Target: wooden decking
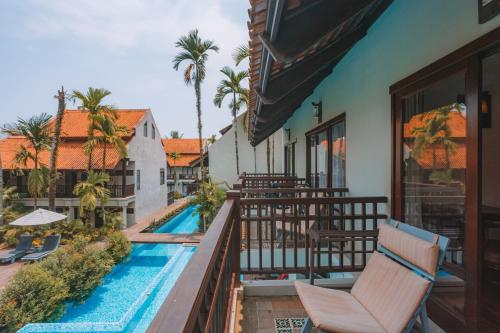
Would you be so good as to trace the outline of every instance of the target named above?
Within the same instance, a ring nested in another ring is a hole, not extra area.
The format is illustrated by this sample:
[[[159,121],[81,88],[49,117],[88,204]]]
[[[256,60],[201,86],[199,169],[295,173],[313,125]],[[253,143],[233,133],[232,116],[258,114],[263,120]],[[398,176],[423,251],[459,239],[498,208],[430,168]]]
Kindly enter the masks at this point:
[[[166,234],[144,233],[137,233],[128,237],[132,243],[193,243],[199,243],[202,237],[202,234]]]

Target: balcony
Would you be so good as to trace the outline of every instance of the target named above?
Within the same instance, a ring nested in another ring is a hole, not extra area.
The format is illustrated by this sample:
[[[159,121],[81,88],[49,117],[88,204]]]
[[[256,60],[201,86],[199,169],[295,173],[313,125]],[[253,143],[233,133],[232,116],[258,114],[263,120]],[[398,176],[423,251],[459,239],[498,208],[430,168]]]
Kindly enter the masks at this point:
[[[115,185],[109,184],[105,186],[111,193],[110,198],[125,198],[134,195],[135,191],[135,184],[121,185]],[[56,197],[61,198],[73,198],[77,197],[73,193],[73,191],[75,184],[66,184],[62,185],[56,185]],[[32,196],[28,191],[26,185],[18,186],[17,187],[18,192],[21,198],[31,198]],[[48,197],[48,193],[44,193],[44,198]]]
[[[296,274],[313,279],[327,277],[332,273],[348,272],[354,276],[365,267],[369,255],[376,249],[378,224],[387,219],[386,211],[387,197],[350,197],[347,188],[310,189],[305,186],[305,180],[289,175],[244,175],[231,191],[195,253],[150,326],[147,332],[224,332],[236,326],[236,331],[251,332],[265,331],[268,327],[257,326],[257,306],[267,311],[267,317],[261,319],[269,324],[278,315],[303,317],[304,311],[293,294],[275,298],[279,284],[282,290],[293,288],[289,281],[279,281],[285,275]],[[246,296],[243,302],[239,296],[242,286]],[[350,288],[349,284],[344,281],[344,288]]]

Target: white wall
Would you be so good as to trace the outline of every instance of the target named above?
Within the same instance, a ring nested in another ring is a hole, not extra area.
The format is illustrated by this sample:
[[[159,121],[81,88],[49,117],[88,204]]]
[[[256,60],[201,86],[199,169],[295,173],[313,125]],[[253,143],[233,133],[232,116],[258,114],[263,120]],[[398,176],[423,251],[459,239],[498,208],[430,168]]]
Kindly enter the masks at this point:
[[[346,111],[346,134],[347,138],[346,181],[352,195],[390,195],[391,147],[391,101],[389,91],[389,86],[455,50],[500,25],[500,16],[482,25],[478,25],[477,0],[405,0],[394,2],[371,28],[367,36],[356,45],[336,67],[331,75],[321,83],[284,126],[291,129],[291,141],[297,139],[296,150],[296,171],[299,176],[305,177],[306,163],[305,132],[316,127],[311,101],[323,100],[323,121],[328,120]]]
[[[234,126],[228,131],[213,144],[209,145],[209,171],[213,180],[217,182],[226,182],[232,186],[238,179],[236,172],[236,164],[234,138]],[[254,151],[248,140],[248,136],[243,127],[243,115],[238,116],[238,138],[239,160],[240,173],[246,172],[251,173],[255,173],[255,164]],[[271,161],[273,152],[272,147],[272,141],[274,137],[274,158],[275,172],[279,173],[283,172],[283,149],[282,130],[279,130],[270,137],[271,143]],[[266,141],[264,141],[256,147],[257,173],[267,172],[267,168]]]
[[[167,205],[167,165],[166,156],[161,141],[161,136],[154,121],[151,111],[148,111],[137,125],[135,135],[129,144],[128,149],[128,156],[134,163],[135,168],[134,175],[134,184],[136,184],[135,217],[136,222],[141,219],[146,217]],[[165,168],[165,184],[160,186],[160,168]],[[136,178],[137,170],[140,170],[141,178],[141,189],[137,190]],[[148,136],[144,138],[143,131],[143,126],[146,121],[148,124]],[[155,124],[156,135],[155,139],[152,139],[151,130],[151,124]]]

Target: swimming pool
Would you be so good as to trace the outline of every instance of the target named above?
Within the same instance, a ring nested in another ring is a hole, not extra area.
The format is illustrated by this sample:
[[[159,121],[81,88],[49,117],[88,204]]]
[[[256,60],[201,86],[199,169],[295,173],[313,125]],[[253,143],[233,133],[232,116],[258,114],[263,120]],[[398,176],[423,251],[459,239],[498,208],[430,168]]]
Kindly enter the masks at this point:
[[[28,324],[19,331],[23,333],[30,332],[111,332],[115,333],[134,332],[145,332],[195,250],[193,247],[187,247],[177,244],[134,244],[131,255],[121,264],[116,266],[111,273],[106,276],[103,282],[83,304],[77,305],[68,305],[64,316],[56,323]]]
[[[197,205],[190,205],[183,210],[172,218],[167,220],[164,224],[154,231],[154,233],[160,233],[183,234],[188,234],[196,232],[199,230],[198,222],[200,218],[199,214],[196,211],[198,207]]]

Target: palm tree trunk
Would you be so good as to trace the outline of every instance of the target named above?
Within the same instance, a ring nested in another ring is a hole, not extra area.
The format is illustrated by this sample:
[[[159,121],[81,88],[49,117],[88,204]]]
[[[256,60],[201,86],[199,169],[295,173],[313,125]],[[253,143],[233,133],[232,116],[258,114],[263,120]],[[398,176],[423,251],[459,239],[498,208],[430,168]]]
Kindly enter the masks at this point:
[[[57,176],[57,160],[58,150],[61,132],[61,128],[64,114],[65,106],[65,92],[63,86],[58,92],[58,111],[56,117],[54,133],[52,140],[50,167],[49,182],[48,205],[49,210],[55,211],[56,188]]]
[[[195,83],[196,105],[197,112],[198,130],[199,141],[200,159],[200,165],[201,177],[202,181],[205,179],[204,174],[203,151],[202,128],[201,109],[201,91],[200,82],[199,78],[196,78]]]
[[[106,162],[107,144],[106,140],[104,140],[103,147],[102,165],[102,171],[103,173],[106,172]]]
[[[270,156],[270,141],[268,137],[266,140],[266,149],[267,167],[267,172],[269,175],[271,171]]]
[[[92,141],[94,138],[94,132],[95,122],[92,118],[91,125],[90,123],[91,128],[89,130],[88,141]],[[88,164],[87,171],[90,171],[92,168],[92,156],[93,150],[90,146],[88,160]]]
[[[34,167],[35,168],[33,169],[38,171],[38,153],[35,149]],[[38,199],[37,201],[38,192],[37,194],[35,190],[35,192],[31,194],[33,194],[34,204],[34,210],[38,209],[37,208]]]
[[[239,163],[238,144],[238,130],[236,112],[236,96],[233,92],[233,111],[232,109],[233,116],[233,120],[234,126],[233,124],[234,129],[235,141],[235,148],[236,166],[236,172],[238,177],[240,175],[239,168]]]

